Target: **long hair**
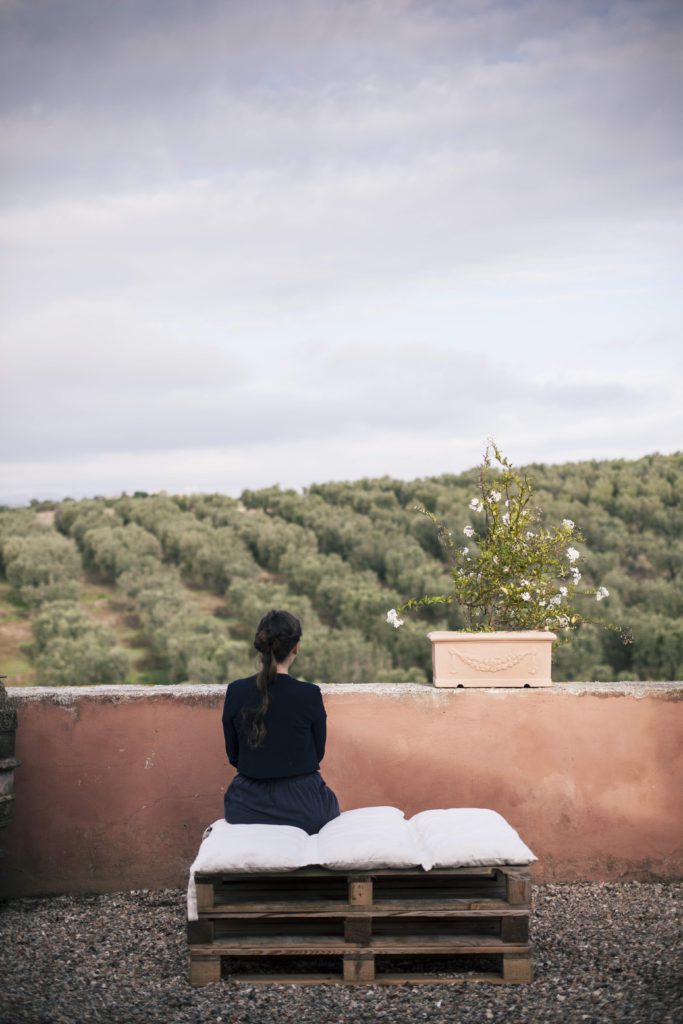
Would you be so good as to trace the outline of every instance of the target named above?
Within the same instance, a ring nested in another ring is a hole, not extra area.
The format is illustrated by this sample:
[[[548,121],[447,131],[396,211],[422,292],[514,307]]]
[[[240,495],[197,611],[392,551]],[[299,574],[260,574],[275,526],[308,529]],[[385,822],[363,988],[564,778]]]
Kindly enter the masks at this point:
[[[256,679],[257,688],[260,695],[260,703],[257,707],[243,710],[248,744],[253,748],[262,747],[266,734],[264,719],[270,703],[270,688],[277,674],[277,665],[285,660],[301,637],[302,631],[300,622],[294,615],[284,610],[270,609],[259,622],[254,642],[254,646],[261,656],[261,666]]]

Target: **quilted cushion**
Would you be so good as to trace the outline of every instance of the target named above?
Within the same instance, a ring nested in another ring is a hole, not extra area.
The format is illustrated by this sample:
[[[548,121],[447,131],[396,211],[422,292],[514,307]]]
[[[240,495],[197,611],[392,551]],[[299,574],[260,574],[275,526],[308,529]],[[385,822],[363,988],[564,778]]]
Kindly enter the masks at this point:
[[[330,868],[345,870],[381,868],[405,868],[420,865],[426,857],[414,832],[402,811],[392,807],[362,808],[345,812],[322,828],[317,837],[317,863]]]
[[[251,824],[230,824],[221,818],[207,828],[191,871],[211,872],[223,870],[240,871],[292,870],[310,864],[309,856],[311,852],[308,835],[304,830],[291,826]]]
[[[410,823],[426,852],[431,867],[449,867],[518,864],[527,864],[537,859],[518,834],[502,815],[490,809],[472,808],[452,808],[425,811],[411,817]]]

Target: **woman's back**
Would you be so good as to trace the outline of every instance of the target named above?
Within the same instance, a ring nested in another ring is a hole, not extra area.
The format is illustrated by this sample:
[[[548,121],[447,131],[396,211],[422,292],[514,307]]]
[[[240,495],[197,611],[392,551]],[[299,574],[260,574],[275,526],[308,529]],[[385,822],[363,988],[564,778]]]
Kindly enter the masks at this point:
[[[298,680],[286,673],[278,672],[269,687],[269,704],[263,720],[265,735],[260,746],[253,748],[248,742],[249,715],[258,707],[260,697],[255,675],[232,682],[227,689],[222,718],[226,749],[229,761],[241,774],[254,779],[284,778],[317,771],[325,752],[326,728],[326,715],[320,690],[315,684]]]

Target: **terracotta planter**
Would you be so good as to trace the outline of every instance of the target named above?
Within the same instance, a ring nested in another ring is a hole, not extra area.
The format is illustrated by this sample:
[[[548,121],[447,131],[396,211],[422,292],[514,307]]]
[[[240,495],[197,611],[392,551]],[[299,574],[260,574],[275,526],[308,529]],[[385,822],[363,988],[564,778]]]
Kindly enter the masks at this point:
[[[438,631],[427,634],[432,643],[433,680],[436,687],[538,687],[551,685],[551,660],[552,642],[557,638],[553,632],[533,631],[476,633],[445,631]]]

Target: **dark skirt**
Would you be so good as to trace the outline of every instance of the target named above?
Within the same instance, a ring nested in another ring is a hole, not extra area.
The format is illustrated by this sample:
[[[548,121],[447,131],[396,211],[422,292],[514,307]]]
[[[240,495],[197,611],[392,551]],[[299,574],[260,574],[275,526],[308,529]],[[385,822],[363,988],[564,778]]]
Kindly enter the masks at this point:
[[[315,771],[307,774],[286,778],[263,780],[255,779],[239,774],[234,777],[224,796],[225,820],[232,824],[269,824],[294,826],[303,829],[309,834],[315,834],[328,822],[340,815],[338,802],[334,792],[326,785],[319,772]]]

